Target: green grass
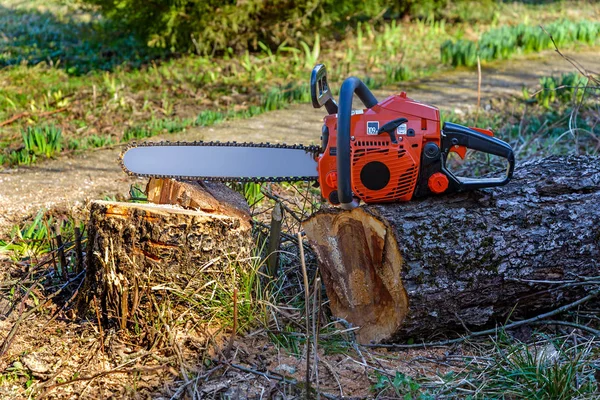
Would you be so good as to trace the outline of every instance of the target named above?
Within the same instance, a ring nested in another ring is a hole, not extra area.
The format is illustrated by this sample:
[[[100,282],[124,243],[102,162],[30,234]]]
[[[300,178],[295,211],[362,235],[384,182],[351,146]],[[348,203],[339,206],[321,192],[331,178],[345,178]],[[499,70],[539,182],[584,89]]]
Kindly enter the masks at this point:
[[[456,41],[448,40],[443,43],[440,48],[442,63],[454,66],[466,66],[471,67],[477,65],[477,56],[483,61],[506,59],[517,53],[531,53],[553,48],[552,37],[559,49],[574,43],[580,43],[590,45],[597,43],[600,33],[600,22],[586,20],[576,21],[561,20],[542,27],[531,25],[504,26],[492,29],[484,33],[477,41],[461,39]]]
[[[11,0],[4,0],[0,6],[0,24],[3,28],[3,39],[0,43],[0,67],[37,64],[41,62],[61,68],[70,75],[82,75],[94,70],[111,70],[118,66],[137,67],[164,54],[147,47],[119,24],[101,18],[92,10],[70,1],[53,1],[47,2],[35,1],[19,2]]]
[[[489,361],[481,363],[471,363],[461,374],[450,377],[454,382],[463,382],[471,388],[464,391],[465,395],[471,391],[478,393],[477,398],[507,398],[550,399],[563,400],[579,398],[596,398],[598,394],[598,383],[595,376],[598,367],[594,347],[598,344],[585,340],[575,345],[571,344],[564,338],[553,339],[540,335],[533,343],[525,343],[500,335],[487,354]]]
[[[0,155],[0,164],[7,162],[12,165],[30,165],[40,158],[50,158],[54,157],[60,153],[62,149],[62,133],[61,129],[55,126],[50,125],[46,126],[26,127],[21,133],[22,143],[16,150],[12,150],[4,154]]]
[[[393,377],[392,377],[378,373],[375,374],[376,383],[372,386],[371,390],[375,393],[378,398],[388,396],[395,398],[411,400],[432,400],[436,398],[435,396],[422,389],[420,384],[410,377],[400,372],[396,371]]]

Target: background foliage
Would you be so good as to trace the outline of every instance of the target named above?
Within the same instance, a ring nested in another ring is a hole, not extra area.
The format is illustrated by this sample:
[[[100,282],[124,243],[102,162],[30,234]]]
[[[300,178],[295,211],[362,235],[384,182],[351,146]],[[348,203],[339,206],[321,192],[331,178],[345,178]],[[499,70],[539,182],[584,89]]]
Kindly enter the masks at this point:
[[[283,43],[313,37],[315,32],[328,37],[339,37],[345,34],[345,30],[361,21],[373,22],[385,18],[396,18],[402,16],[446,18],[451,20],[486,19],[494,17],[494,0],[475,1],[467,0],[370,0],[366,1],[358,0],[337,1],[333,0],[167,0],[80,0],[87,3],[98,6],[109,18],[123,22],[151,45],[177,51],[195,51],[200,54],[209,54],[259,49],[260,42],[274,49]],[[475,2],[479,13],[467,12]]]

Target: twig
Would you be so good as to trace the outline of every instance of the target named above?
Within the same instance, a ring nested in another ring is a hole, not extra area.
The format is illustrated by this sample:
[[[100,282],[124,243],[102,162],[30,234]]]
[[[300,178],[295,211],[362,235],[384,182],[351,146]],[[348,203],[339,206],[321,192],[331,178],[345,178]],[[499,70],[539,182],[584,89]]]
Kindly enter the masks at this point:
[[[75,225],[76,225],[74,229],[75,241],[75,245],[76,267],[76,273],[80,273],[83,269],[83,255],[81,239],[81,234],[80,229],[78,225],[78,222],[76,220]]]
[[[297,238],[284,232],[281,232],[281,236],[290,241],[298,245],[302,244],[304,248],[310,252],[312,251],[312,250],[309,245],[302,242],[298,242]],[[258,226],[266,230],[269,230],[270,228],[269,226],[265,224],[258,221],[253,221],[253,224]]]
[[[481,94],[481,86],[482,80],[481,65],[480,58],[481,57],[477,56],[478,79],[477,103],[476,113],[475,120],[475,125],[477,126],[479,112],[480,108]]]
[[[226,358],[228,358],[233,348],[234,343],[237,330],[238,309],[237,308],[237,298],[238,290],[234,285],[233,294],[233,325],[232,332],[227,345],[223,353]],[[234,284],[235,285],[235,281]]]
[[[285,383],[295,385],[298,383],[295,379],[291,379],[287,378],[282,375],[270,371],[264,372],[259,371],[239,365],[230,363],[225,363],[226,365],[244,372],[247,372],[259,376],[263,377],[269,380],[276,380]],[[218,362],[223,362],[221,361],[215,361]]]
[[[167,365],[160,365],[155,367],[133,368],[116,368],[108,371],[104,371],[88,377],[81,377],[73,379],[68,381],[62,382],[49,386],[45,390],[46,392],[58,387],[72,384],[77,382],[84,381],[88,381],[108,375],[118,373],[128,374],[134,372],[136,373],[141,372],[151,372],[166,369],[170,367]]]
[[[236,364],[228,363],[224,364],[228,366],[238,370],[260,376],[268,380],[273,380],[292,385],[297,386],[298,382],[294,379],[291,379],[277,373],[271,371],[263,372],[259,371]],[[325,393],[321,392],[318,394],[328,399],[338,399],[338,397]],[[213,361],[218,363],[219,362],[224,363],[221,361]],[[308,398],[312,398],[309,395]]]
[[[575,323],[573,322],[557,320],[546,320],[542,321],[535,321],[530,324],[537,325],[561,325],[568,326],[585,331],[599,338],[600,338],[600,331],[584,325]]]
[[[283,211],[281,203],[276,203],[273,209],[269,238],[267,265],[267,272],[271,279],[276,278],[279,258],[279,253],[278,253],[280,241],[283,216]]]
[[[77,295],[84,281],[84,279],[82,279],[77,287],[71,296],[62,306],[59,310],[55,312],[53,316],[44,324],[44,329],[53,321],[54,321],[61,311],[65,310],[75,298]]]
[[[301,223],[302,221],[296,214],[296,213],[283,203],[284,199],[281,198],[281,197],[269,192],[270,191],[263,190],[265,191],[261,191],[263,195],[270,199],[275,201],[282,206],[285,211],[294,218],[297,222]]]
[[[406,349],[414,348],[433,347],[445,346],[463,342],[471,338],[497,333],[498,327],[486,330],[472,333],[459,338],[442,341],[425,343],[405,344],[365,344],[364,347],[383,348]],[[595,298],[600,294],[600,290],[593,292],[586,296],[574,302],[558,308],[554,310],[529,319],[518,321],[500,327],[505,330],[509,329],[513,329],[520,326],[536,323],[545,319],[546,318],[557,315],[565,311],[578,306],[590,300]]]
[[[305,297],[305,307],[306,329],[307,340],[306,341],[306,356],[307,360],[306,373],[306,399],[309,400],[310,398],[310,385],[311,387],[310,378],[310,319],[310,298],[308,278],[304,254],[303,246],[299,245],[300,254],[300,258],[303,276],[304,283]],[[300,232],[298,232],[298,239],[299,243],[302,243],[302,236]]]
[[[105,352],[104,347],[104,335],[101,320],[98,304],[97,303],[96,296],[94,296],[93,299],[94,307],[97,319],[99,330],[100,337],[101,351],[103,353]]]
[[[41,117],[50,115],[61,112],[67,110],[67,107],[63,107],[56,110],[49,111],[36,114],[33,114],[29,112],[23,112],[19,113],[8,119],[4,121],[0,122],[0,127],[8,125],[22,118],[30,116],[36,116]]]
[[[62,239],[61,229],[61,225],[59,222],[56,226],[56,235],[55,237],[57,246],[57,250],[60,263],[62,276],[65,281],[68,279],[67,263],[65,253],[65,251]]]
[[[556,52],[564,59],[568,62],[584,76],[595,82],[600,84],[600,80],[594,77],[592,73],[591,73],[577,61],[566,56],[560,51],[552,35],[540,24],[541,29],[548,35],[554,46]]]
[[[314,367],[316,384],[317,398],[318,399],[320,398],[319,393],[319,378],[318,365],[319,361],[318,350],[318,344],[317,311],[319,307],[317,303],[318,295],[319,290],[320,292],[320,277],[316,277],[314,281],[313,298],[312,324],[312,328],[314,359]]]

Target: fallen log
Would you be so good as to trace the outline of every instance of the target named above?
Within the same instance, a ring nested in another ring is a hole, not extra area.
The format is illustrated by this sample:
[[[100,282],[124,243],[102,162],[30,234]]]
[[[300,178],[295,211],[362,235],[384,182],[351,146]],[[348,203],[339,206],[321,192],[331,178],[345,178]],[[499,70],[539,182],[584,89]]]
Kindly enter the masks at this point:
[[[104,323],[136,335],[145,343],[153,343],[182,322],[178,318],[184,314],[198,326],[198,322],[211,319],[210,311],[222,306],[223,297],[233,296],[236,269],[251,265],[248,261],[253,247],[249,210],[242,196],[221,185],[211,185],[151,179],[148,186],[148,198],[159,203],[175,203],[167,204],[93,201],[90,206],[88,233],[86,277],[79,295],[78,306],[80,315],[90,315],[95,321],[98,310]]]
[[[358,340],[363,343],[409,339],[422,340],[438,335],[492,326],[510,319],[525,318],[579,299],[591,288],[585,277],[600,276],[600,157],[571,156],[567,157],[552,157],[519,165],[511,182],[504,187],[454,195],[432,197],[407,203],[366,205],[350,211],[327,207],[303,223],[307,238],[318,256],[319,265],[333,314],[360,328],[357,333]]]

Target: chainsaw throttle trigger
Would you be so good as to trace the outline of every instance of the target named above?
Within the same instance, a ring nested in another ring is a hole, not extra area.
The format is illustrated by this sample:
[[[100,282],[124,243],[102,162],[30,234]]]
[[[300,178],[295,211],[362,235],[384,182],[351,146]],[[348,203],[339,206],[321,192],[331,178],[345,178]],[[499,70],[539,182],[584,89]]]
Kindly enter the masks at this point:
[[[457,154],[460,158],[464,160],[466,156],[467,148],[463,146],[454,145],[450,150],[450,152],[453,152]],[[493,131],[487,129],[483,129],[475,127],[469,127],[469,129],[471,129],[488,136],[493,137]]]
[[[456,124],[452,123],[446,122],[442,129],[442,170],[452,181],[451,186],[455,186],[456,191],[493,187],[505,185],[511,178],[513,173],[515,161],[513,150],[510,145],[503,141],[493,137],[489,136],[488,132],[484,132]],[[508,164],[505,176],[497,178],[471,178],[457,177],[446,168],[446,163],[447,157],[450,151],[454,151],[460,156],[462,152],[470,149],[501,157],[506,159]]]
[[[386,123],[381,127],[379,129],[376,133],[380,134],[385,132],[389,134],[391,142],[395,144],[397,143],[397,141],[395,133],[396,128],[401,125],[408,122],[409,121],[405,118],[397,118]]]

